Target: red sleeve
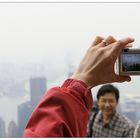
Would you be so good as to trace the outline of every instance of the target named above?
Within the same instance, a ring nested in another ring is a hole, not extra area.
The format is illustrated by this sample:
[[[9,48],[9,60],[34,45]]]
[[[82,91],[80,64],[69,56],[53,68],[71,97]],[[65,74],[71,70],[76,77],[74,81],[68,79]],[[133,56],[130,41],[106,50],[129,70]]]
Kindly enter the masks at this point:
[[[23,137],[84,137],[86,136],[87,124],[88,119],[89,109],[91,109],[93,101],[92,100],[91,90],[89,89],[88,88],[86,84],[81,81],[72,79],[67,79],[69,80],[66,80],[62,86],[63,87],[56,87],[51,89],[47,92],[33,112],[25,129]]]

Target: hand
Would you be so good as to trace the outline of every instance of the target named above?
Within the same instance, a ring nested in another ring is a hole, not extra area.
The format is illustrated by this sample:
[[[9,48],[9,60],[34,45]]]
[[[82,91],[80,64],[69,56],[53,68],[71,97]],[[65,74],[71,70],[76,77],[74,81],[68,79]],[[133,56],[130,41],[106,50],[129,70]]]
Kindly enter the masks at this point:
[[[120,82],[131,81],[131,80],[130,76],[122,76],[115,74],[114,66],[117,58],[124,48],[133,46],[130,44],[135,40],[132,38],[125,38],[117,41],[116,39],[111,36],[109,36],[105,39],[102,37],[97,36],[91,46],[88,50],[80,64],[73,76],[71,78],[80,80],[86,83],[89,87],[93,87],[98,85],[101,84],[116,82]],[[103,41],[104,40],[106,41]]]

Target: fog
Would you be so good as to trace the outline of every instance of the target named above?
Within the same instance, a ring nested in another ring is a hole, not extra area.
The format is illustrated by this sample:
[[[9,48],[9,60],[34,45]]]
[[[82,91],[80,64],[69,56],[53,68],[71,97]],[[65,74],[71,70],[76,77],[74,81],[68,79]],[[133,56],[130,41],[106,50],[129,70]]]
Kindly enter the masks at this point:
[[[79,63],[81,59],[85,52],[92,42],[94,38],[98,35],[105,37],[112,35],[118,39],[130,36],[135,38],[134,47],[140,47],[140,30],[139,32],[140,19],[139,15],[140,11],[140,3],[0,3],[0,20],[1,18],[0,27],[0,63],[13,63],[18,66],[22,64],[22,69],[20,69],[19,73],[24,73],[24,68],[27,72],[26,66],[30,64],[40,64],[46,66],[43,73],[48,79],[48,88],[58,85],[62,84],[64,79],[67,78],[68,65],[72,64],[76,67]],[[10,96],[5,96],[1,92],[0,103],[0,115],[8,122],[13,119],[13,120],[17,121],[17,105],[29,99],[29,90],[23,96],[11,98]],[[138,75],[137,77],[132,77],[132,81],[129,83],[119,84],[115,83],[120,90],[123,96],[129,94],[129,96],[135,94],[139,94],[139,84],[140,80]],[[36,72],[34,72],[34,76],[42,75],[42,72],[39,66],[40,70],[36,70]],[[99,87],[97,87],[92,90],[94,95]],[[15,80],[19,77],[15,71]],[[25,74],[28,78],[33,74]],[[27,83],[28,86],[28,80]]]

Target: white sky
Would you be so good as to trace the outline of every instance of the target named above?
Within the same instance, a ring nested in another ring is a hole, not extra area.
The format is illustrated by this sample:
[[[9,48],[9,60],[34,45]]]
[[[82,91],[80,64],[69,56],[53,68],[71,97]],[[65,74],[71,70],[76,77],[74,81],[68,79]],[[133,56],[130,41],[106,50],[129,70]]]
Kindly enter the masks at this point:
[[[0,3],[0,20],[1,18],[0,27],[0,61],[11,61],[18,62],[35,61],[50,60],[55,59],[60,60],[64,58],[64,54],[68,51],[72,52],[72,56],[76,58],[75,60],[79,61],[85,51],[89,46],[96,35],[101,35],[105,36],[109,35],[113,35],[118,38],[126,37],[127,36],[133,36],[136,40],[136,44],[140,45],[139,32],[140,19],[138,15],[140,12],[140,3],[133,3],[135,4],[125,3],[89,3],[53,3],[49,4],[49,3],[15,3],[4,4]]]
[[[140,46],[140,3],[0,3],[0,62],[6,61],[11,62],[19,63],[34,62],[52,62],[52,65],[62,64],[66,65],[66,55],[69,51],[71,58],[71,62],[77,65],[85,52],[92,42],[95,36],[99,35],[107,37],[108,35],[112,35],[118,39],[129,36],[134,37],[135,41],[134,46],[136,47]],[[139,77],[134,77],[131,83],[118,84],[121,92],[139,93],[139,84],[140,80]],[[11,113],[6,119],[15,118],[14,114]],[[97,91],[98,87],[93,90],[93,91]]]

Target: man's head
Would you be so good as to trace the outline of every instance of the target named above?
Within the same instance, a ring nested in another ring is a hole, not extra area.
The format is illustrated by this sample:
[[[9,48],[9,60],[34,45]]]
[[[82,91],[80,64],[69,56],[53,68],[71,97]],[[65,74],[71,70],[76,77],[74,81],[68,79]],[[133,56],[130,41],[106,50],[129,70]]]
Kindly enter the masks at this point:
[[[119,90],[117,88],[110,84],[106,84],[108,85],[103,85],[98,91],[97,96],[97,100],[99,108],[102,112],[103,114],[108,115],[113,115],[116,110],[117,105],[119,100]]]

